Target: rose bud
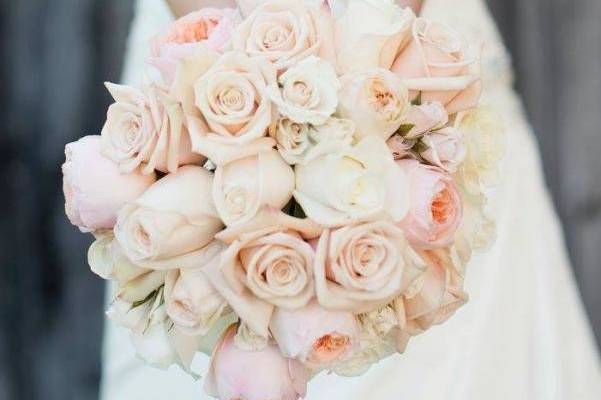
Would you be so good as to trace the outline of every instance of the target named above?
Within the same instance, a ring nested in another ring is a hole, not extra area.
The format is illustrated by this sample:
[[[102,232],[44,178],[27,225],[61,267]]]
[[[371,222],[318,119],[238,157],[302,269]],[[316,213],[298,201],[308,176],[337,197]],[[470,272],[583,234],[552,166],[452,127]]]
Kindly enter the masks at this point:
[[[440,130],[431,132],[422,137],[421,142],[426,147],[420,153],[422,158],[436,166],[441,168],[450,173],[454,173],[458,167],[465,158],[466,154],[466,150],[461,133],[456,128],[448,127]]]
[[[82,232],[91,232],[107,229],[112,229],[115,224],[119,210],[127,203],[136,199],[156,180],[156,174],[144,175],[137,169],[128,174],[121,174],[117,165],[101,154],[101,143],[100,136],[87,136],[75,142],[67,144],[65,148],[66,160],[62,167],[63,177],[63,189],[65,197],[65,211],[71,223],[79,227]]]

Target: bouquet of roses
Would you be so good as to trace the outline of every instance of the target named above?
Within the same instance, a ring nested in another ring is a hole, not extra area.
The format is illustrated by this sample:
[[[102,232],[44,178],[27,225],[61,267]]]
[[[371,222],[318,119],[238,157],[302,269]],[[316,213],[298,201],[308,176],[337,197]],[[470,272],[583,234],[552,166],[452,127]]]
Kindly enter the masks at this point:
[[[177,363],[188,372],[197,353],[211,354],[211,364],[204,384],[208,393],[223,400],[296,399],[304,395],[308,379],[324,369],[345,376],[359,375],[383,358],[405,349],[410,338],[446,320],[468,300],[463,288],[465,268],[473,250],[487,247],[494,236],[494,224],[486,213],[486,188],[495,182],[503,142],[498,119],[488,108],[478,107],[481,84],[479,69],[480,48],[445,26],[422,18],[388,0],[316,1],[278,0],[241,2],[239,9],[201,9],[174,22],[164,33],[152,40],[144,84],[140,88],[106,84],[113,98],[102,133],[68,144],[63,168],[66,212],[72,224],[96,237],[88,253],[93,272],[114,283],[114,295],[107,316],[130,331],[138,355],[154,366],[165,368]]]

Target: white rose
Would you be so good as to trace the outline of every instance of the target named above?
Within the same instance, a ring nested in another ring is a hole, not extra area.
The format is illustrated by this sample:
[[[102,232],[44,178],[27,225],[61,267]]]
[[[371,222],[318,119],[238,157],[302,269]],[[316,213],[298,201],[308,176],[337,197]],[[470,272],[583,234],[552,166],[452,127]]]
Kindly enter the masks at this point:
[[[104,155],[119,165],[120,170],[124,173],[130,173],[142,164],[142,172],[150,175],[155,169],[164,172],[175,172],[180,165],[191,164],[200,164],[203,160],[202,156],[192,152],[190,136],[184,122],[184,115],[183,110],[179,102],[167,89],[156,84],[151,84],[145,87],[143,91],[135,88],[107,83],[106,86],[116,102],[108,108],[106,123],[102,130],[102,151]]]
[[[336,110],[338,103],[337,93],[340,84],[335,71],[331,64],[317,57],[311,56],[304,59],[283,73],[278,80],[281,89],[271,91],[271,97],[281,114],[295,122],[302,123],[310,123],[315,125],[324,124]]]
[[[370,136],[378,136],[385,140],[395,133],[407,117],[410,106],[409,99],[409,92],[400,79],[390,71],[378,67],[364,72],[348,74],[341,78],[341,88],[338,94],[339,100],[338,113],[341,117],[351,119],[356,125],[358,138]]]
[[[347,2],[345,7],[340,16],[336,18],[334,30],[338,61],[339,67],[343,73],[354,71],[362,71],[377,67],[389,69],[393,63],[400,49],[410,36],[412,23],[415,18],[414,14],[409,8],[403,9],[395,4],[394,0],[355,0]]]
[[[294,190],[295,180],[294,172],[275,149],[271,150],[238,160],[216,168],[213,186],[213,198],[218,212],[225,224],[230,225],[244,222],[255,216],[261,207],[267,206],[277,209],[283,208],[289,201]]]
[[[124,207],[120,212],[114,232],[123,252],[134,264],[153,269],[171,269],[202,265],[201,261],[212,254],[211,248],[203,248],[223,226],[215,208],[211,194],[213,178],[210,172],[200,167],[186,166],[174,174],[169,174],[150,187],[137,201]]]
[[[92,271],[103,279],[110,280],[114,280],[122,284],[147,272],[147,269],[138,266],[130,262],[123,253],[118,243],[115,239],[112,230],[96,236],[96,240],[93,242],[88,251],[88,263]]]
[[[447,127],[442,129],[428,133],[421,138],[421,143],[426,147],[420,151],[421,157],[430,163],[443,169],[451,173],[455,172],[457,168],[463,161],[466,155],[466,149],[463,141],[463,137],[460,131],[453,127]]]
[[[357,221],[378,219],[384,217],[397,221],[401,221],[407,212],[409,205],[407,178],[394,161],[390,151],[383,140],[377,137],[367,137],[353,147],[320,157],[304,165],[297,165],[296,170],[296,189],[294,196],[309,218],[325,226],[341,226]]]
[[[348,147],[352,144],[355,131],[355,125],[351,120],[335,118],[328,119],[324,124],[320,125],[303,124],[294,122],[287,118],[281,118],[278,122],[275,136],[278,150],[284,159],[291,165],[298,164],[305,164],[318,157]]]

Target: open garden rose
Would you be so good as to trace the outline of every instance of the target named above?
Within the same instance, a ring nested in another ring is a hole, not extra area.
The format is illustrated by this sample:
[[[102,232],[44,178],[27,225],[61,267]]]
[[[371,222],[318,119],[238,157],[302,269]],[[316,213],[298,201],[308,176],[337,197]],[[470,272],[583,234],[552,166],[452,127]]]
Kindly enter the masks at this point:
[[[107,157],[118,164],[122,173],[130,173],[141,165],[143,173],[152,174],[155,169],[164,172],[175,172],[179,166],[189,164],[199,164],[205,159],[200,155],[192,152],[190,137],[184,122],[184,116],[183,111],[178,100],[172,96],[167,89],[157,84],[150,84],[142,90],[126,86],[107,83],[107,88],[116,101],[108,109],[106,122],[102,130],[102,152]]]
[[[340,82],[332,65],[324,60],[311,55],[286,71],[278,79],[280,90],[271,90],[271,96],[280,114],[297,123],[310,123],[316,125],[325,123],[336,110],[338,103],[337,92],[340,86]]]
[[[463,141],[463,137],[460,131],[453,127],[447,127],[439,130],[430,132],[423,136],[421,140],[423,147],[420,153],[422,158],[434,165],[439,167],[451,173],[455,172],[457,168],[463,161],[466,155],[466,149]]]
[[[275,69],[268,62],[250,58],[242,52],[231,52],[223,55],[194,85],[195,104],[202,114],[202,119],[193,119],[191,125],[192,138],[194,150],[205,155],[219,165],[253,154],[248,151],[255,148],[267,149],[273,146],[273,140],[265,137],[272,124],[273,107],[268,92],[276,86],[276,76]]]
[[[226,225],[231,225],[244,222],[255,216],[261,207],[268,206],[277,209],[283,208],[291,198],[294,190],[295,182],[294,172],[290,166],[283,160],[278,151],[273,149],[235,161],[216,168],[213,186],[213,197],[218,213]]]
[[[236,328],[234,324],[225,333],[220,343],[218,343],[212,356],[211,363],[205,382],[205,390],[209,395],[217,397],[222,400],[262,400],[266,399],[283,400],[297,400],[305,395],[308,375],[304,367],[297,361],[284,358],[275,343],[271,343],[262,350],[254,351],[242,350],[235,345],[234,338],[236,334]]]
[[[460,111],[475,107],[479,99],[481,90],[480,69],[480,50],[466,42],[459,34],[442,24],[430,21],[419,17],[413,22],[412,33],[412,39],[409,45],[405,47],[392,66],[392,71],[398,75],[404,81],[411,91],[411,99],[421,96],[422,101],[437,101],[444,105],[449,114],[454,114]]]
[[[424,165],[415,160],[401,160],[396,163],[407,173],[411,190],[410,211],[400,224],[412,244],[421,248],[437,248],[444,247],[452,243],[455,232],[459,225],[462,215],[462,202],[452,177],[443,170],[436,167]]]
[[[336,230],[324,231],[317,246],[315,269],[316,292],[320,304],[325,308],[348,311],[359,314],[381,307],[403,292],[420,273],[423,263],[409,246],[402,230],[390,222],[384,221],[346,226]]]
[[[115,224],[119,210],[128,202],[133,201],[155,182],[156,178],[154,173],[143,175],[138,168],[125,176],[121,174],[117,165],[101,154],[101,140],[99,136],[87,136],[75,142],[67,144],[65,148],[66,161],[62,166],[63,180],[63,190],[65,198],[65,210],[69,220],[83,232],[92,232],[101,230],[112,229]]]
[[[410,107],[407,89],[399,78],[389,71],[381,68],[375,68],[362,72],[349,74],[342,77],[341,82],[341,88],[338,95],[339,99],[338,113],[341,117],[349,119],[355,123],[358,137],[362,138],[368,136],[378,136],[386,140],[406,121]]]
[[[270,325],[270,331],[277,342],[282,353],[285,357],[298,359],[312,369],[322,369],[331,367],[349,357],[358,344],[358,327],[355,317],[352,313],[327,310],[314,301],[303,308],[295,310],[289,310],[280,308],[275,311]]]
[[[325,226],[340,226],[359,221],[376,219],[386,217],[399,222],[405,215],[409,205],[407,182],[402,170],[396,166],[390,151],[383,140],[377,137],[367,137],[353,147],[345,148],[337,152],[328,154],[315,159],[305,165],[296,165],[296,189],[294,196],[305,212],[311,219]]]
[[[401,8],[392,1],[386,0],[354,0],[346,2],[335,19],[335,43],[338,66],[341,73],[364,71],[378,67],[389,69],[393,63],[399,51],[410,38],[411,25],[415,17],[411,10]]]
[[[208,171],[200,167],[187,166],[182,168],[176,173],[168,175],[153,185],[140,198],[121,209],[115,229],[115,236],[126,256],[135,264],[149,268],[158,269],[183,268],[190,265],[198,266],[205,256],[211,253],[210,249],[203,249],[223,226],[214,205],[211,194],[213,179]]]
[[[160,70],[167,84],[173,82],[179,61],[194,54],[200,46],[205,46],[214,51],[222,53],[229,48],[232,31],[241,20],[237,10],[230,8],[204,8],[188,14],[172,23],[165,32],[153,38],[151,42],[151,57],[150,62]]]

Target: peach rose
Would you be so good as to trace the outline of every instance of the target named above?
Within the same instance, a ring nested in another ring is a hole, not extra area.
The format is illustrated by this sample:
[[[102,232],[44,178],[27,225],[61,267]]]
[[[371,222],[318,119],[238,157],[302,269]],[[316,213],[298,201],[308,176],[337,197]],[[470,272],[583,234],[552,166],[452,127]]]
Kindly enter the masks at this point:
[[[419,274],[423,263],[410,247],[402,230],[389,221],[380,221],[363,224],[353,225],[331,231],[325,231],[319,240],[316,253],[315,272],[316,291],[319,302],[325,308],[352,312],[357,314],[371,311],[385,305],[405,290]]]
[[[154,269],[170,269],[202,266],[206,256],[211,256],[215,250],[205,247],[223,226],[214,205],[211,194],[213,178],[210,172],[200,167],[187,166],[182,168],[176,173],[167,175],[152,186],[136,201],[125,206],[120,212],[114,230],[116,238],[126,256],[135,264]]]
[[[282,158],[276,150],[272,149],[267,151],[229,163],[216,169],[213,187],[213,198],[218,212],[225,224],[230,225],[244,222],[255,216],[261,207],[268,206],[277,209],[282,209],[291,199],[295,183],[294,171]]]
[[[127,203],[136,199],[156,180],[155,174],[142,175],[139,169],[134,170],[129,174],[121,174],[117,165],[101,154],[101,141],[100,136],[87,136],[75,142],[67,144],[65,148],[66,161],[62,166],[63,180],[63,188],[65,199],[65,211],[71,223],[76,226],[83,232],[91,232],[106,229],[112,229],[115,224],[119,210]]]
[[[315,301],[313,301],[303,308],[295,310],[277,309],[274,313],[270,326],[270,330],[282,353],[285,357],[298,359],[312,369],[321,369],[328,368],[342,361],[350,355],[358,342],[358,327],[355,317],[352,313],[326,310]]]
[[[411,9],[403,9],[390,0],[353,0],[339,6],[336,15],[334,28],[335,36],[335,47],[337,51],[337,61],[340,72],[344,73],[367,70],[379,67],[389,70],[399,51],[410,38],[411,25],[415,17]]]
[[[432,164],[441,168],[450,173],[454,173],[459,165],[462,163],[466,155],[466,148],[460,131],[453,127],[447,127],[436,131],[429,132],[421,138],[421,143],[424,147],[420,152],[421,157]]]
[[[170,94],[167,89],[156,84],[151,84],[142,90],[126,86],[107,83],[107,88],[116,101],[108,109],[106,122],[102,130],[102,153],[120,166],[121,173],[130,173],[141,165],[143,173],[152,174],[155,169],[164,172],[175,172],[179,166],[189,164],[200,164],[205,158],[192,152],[190,137],[184,123],[184,115],[179,101]]]
[[[462,202],[452,177],[442,170],[436,167],[424,165],[415,160],[401,160],[396,163],[404,170],[408,177],[411,190],[410,210],[404,220],[399,224],[404,230],[408,239],[413,245],[423,248],[438,248],[446,246],[452,243],[454,235],[461,221],[462,215]]]
[[[186,15],[172,23],[165,32],[151,39],[151,54],[150,63],[160,70],[167,84],[170,84],[174,80],[178,62],[196,52],[199,46],[205,46],[211,50],[222,53],[226,51],[230,43],[232,31],[241,20],[240,16],[237,10],[230,8],[204,8]]]
[[[320,224],[331,227],[340,226],[359,221],[372,220],[384,217],[399,222],[405,215],[408,208],[408,189],[403,171],[396,166],[389,150],[384,141],[378,137],[371,136],[364,139],[354,146],[316,158],[305,165],[296,165],[296,189],[294,196],[308,217]]]
[[[233,324],[225,333],[220,343],[218,343],[211,358],[211,364],[205,382],[205,391],[210,395],[223,400],[263,400],[267,399],[280,400],[297,400],[305,395],[308,378],[308,374],[304,367],[296,361],[284,358],[275,344],[271,343],[263,349],[258,351],[246,351],[237,347],[234,342],[236,328]]]
[[[339,99],[338,115],[351,120],[355,123],[357,130],[357,137],[362,138],[368,136],[378,136],[385,140],[395,133],[407,117],[410,107],[407,89],[399,78],[389,71],[381,68],[375,68],[364,72],[349,74],[341,78],[341,88],[338,94]]]
[[[421,94],[422,101],[437,101],[444,105],[449,115],[475,107],[478,102],[481,90],[480,67],[480,50],[471,47],[460,35],[444,25],[421,18],[417,18],[413,23],[411,42],[400,54],[392,66],[392,71],[400,77],[410,89],[412,100]]]
[[[319,7],[310,7],[304,1],[290,0],[276,0],[266,2],[254,8],[248,17],[238,26],[233,35],[232,42],[234,50],[242,51],[252,57],[259,57],[273,63],[278,70],[284,70],[310,56],[325,55],[321,44],[327,45],[332,42],[331,33],[331,28],[320,14],[324,11]],[[243,11],[251,7],[244,7]],[[246,5],[241,3],[241,7]]]
[[[272,126],[273,107],[267,92],[276,87],[276,73],[272,66],[267,62],[251,58],[240,52],[231,52],[223,55],[194,85],[195,103],[202,115],[202,118],[190,118],[189,122],[194,150],[205,155],[218,165],[251,155],[270,148],[275,144],[273,139],[264,137]]]

